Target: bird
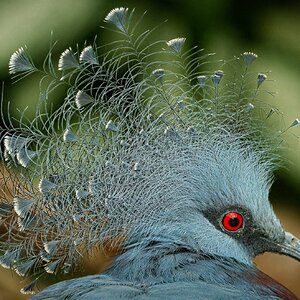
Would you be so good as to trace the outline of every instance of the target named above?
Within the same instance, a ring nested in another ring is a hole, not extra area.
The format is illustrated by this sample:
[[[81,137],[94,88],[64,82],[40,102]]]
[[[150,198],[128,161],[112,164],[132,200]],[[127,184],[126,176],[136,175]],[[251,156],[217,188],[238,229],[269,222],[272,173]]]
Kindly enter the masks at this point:
[[[265,252],[274,252],[300,260],[300,240],[284,230],[269,201],[269,193],[273,180],[273,173],[281,164],[280,149],[287,131],[300,123],[297,118],[279,133],[267,121],[279,116],[278,109],[262,101],[269,92],[263,88],[268,80],[267,74],[251,71],[258,56],[252,52],[246,52],[229,60],[210,61],[212,54],[203,54],[203,50],[196,47],[185,51],[186,38],[179,37],[168,40],[149,42],[155,28],[141,32],[135,11],[122,7],[112,9],[105,18],[106,29],[114,40],[109,43],[86,45],[81,49],[68,48],[59,56],[57,69],[52,58],[53,44],[40,71],[25,46],[20,48],[10,57],[9,70],[16,82],[33,74],[42,75],[39,87],[41,92],[34,119],[29,121],[22,112],[16,127],[7,108],[2,104],[1,109],[4,125],[0,128],[3,168],[0,180],[4,196],[0,199],[1,232],[0,247],[0,264],[34,280],[21,290],[31,295],[44,274],[68,274],[79,269],[84,258],[89,257],[95,248],[103,252],[116,249],[111,264],[104,272],[58,282],[33,295],[31,299],[280,299],[298,299],[293,293],[257,268],[253,262],[254,257]],[[65,94],[62,104],[54,109],[53,100],[58,98],[62,89]],[[216,62],[219,67],[213,71],[203,69],[208,65],[214,67]]]

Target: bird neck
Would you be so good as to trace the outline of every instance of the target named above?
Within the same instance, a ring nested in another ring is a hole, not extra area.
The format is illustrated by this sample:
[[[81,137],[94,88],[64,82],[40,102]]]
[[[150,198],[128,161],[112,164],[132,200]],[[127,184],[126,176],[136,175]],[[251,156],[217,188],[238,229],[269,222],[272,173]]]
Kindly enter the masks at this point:
[[[109,270],[105,273],[118,280],[134,282],[138,284],[153,285],[162,283],[179,282],[194,282],[201,281],[210,284],[247,292],[252,294],[261,296],[268,295],[273,295],[279,299],[297,299],[291,292],[268,276],[257,269],[254,265],[244,264],[232,258],[226,258],[199,252],[182,244],[154,240],[147,243],[132,245],[123,253],[116,258]]]

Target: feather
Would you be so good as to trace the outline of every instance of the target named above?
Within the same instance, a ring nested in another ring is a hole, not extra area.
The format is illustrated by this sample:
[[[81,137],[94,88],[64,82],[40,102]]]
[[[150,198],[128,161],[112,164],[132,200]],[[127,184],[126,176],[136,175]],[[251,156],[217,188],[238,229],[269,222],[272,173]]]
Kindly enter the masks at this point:
[[[14,199],[14,209],[16,212],[18,216],[23,218],[29,214],[32,207],[34,203],[34,200],[30,199],[26,199],[17,197],[15,198]]]

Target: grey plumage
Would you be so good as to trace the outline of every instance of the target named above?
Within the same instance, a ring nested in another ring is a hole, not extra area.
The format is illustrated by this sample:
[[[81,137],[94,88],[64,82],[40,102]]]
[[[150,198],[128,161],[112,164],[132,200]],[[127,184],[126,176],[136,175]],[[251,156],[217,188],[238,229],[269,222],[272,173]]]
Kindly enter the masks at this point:
[[[262,86],[268,77],[264,74],[255,74],[248,69],[258,56],[248,51],[239,58],[223,63],[219,69],[210,73],[202,71],[202,61],[210,55],[200,56],[201,50],[183,51],[185,39],[181,38],[149,44],[150,30],[135,37],[136,27],[131,24],[134,15],[124,8],[111,10],[105,21],[114,24],[121,35],[120,41],[114,42],[106,53],[97,55],[101,48],[86,47],[77,54],[70,47],[59,56],[58,69],[63,73],[57,74],[50,59],[43,72],[53,79],[40,100],[45,101],[46,113],[39,105],[35,120],[27,127],[20,120],[20,128],[3,128],[5,151],[2,156],[7,162],[9,175],[3,178],[3,183],[13,180],[20,187],[13,189],[14,206],[10,213],[1,214],[4,223],[9,222],[9,230],[0,248],[6,251],[0,260],[4,267],[11,267],[23,275],[44,271],[55,274],[75,269],[82,256],[88,256],[95,247],[105,248],[105,244],[116,245],[122,249],[105,275],[95,275],[58,283],[37,294],[33,299],[233,299],[295,299],[291,293],[255,268],[252,259],[258,254],[268,251],[286,254],[300,260],[300,243],[295,237],[284,231],[268,200],[273,170],[278,167],[278,150],[284,136],[267,129],[267,121],[277,110],[262,105],[259,97],[264,94]],[[24,48],[20,48],[10,59],[10,73],[16,75],[28,75],[37,70]],[[63,106],[53,113],[47,110],[47,104],[55,87],[64,84],[69,88]],[[23,292],[32,292],[37,279],[32,284],[24,288]],[[18,172],[9,171],[10,166],[19,166]],[[2,205],[8,208],[8,196]],[[166,59],[154,60],[159,54]]]
[[[79,299],[85,300],[106,299],[137,299],[141,300],[160,299],[172,300],[177,299],[224,299],[245,299],[249,300],[260,299],[278,299],[278,296],[270,296],[270,292],[273,292],[271,288],[265,288],[265,295],[261,295],[240,289],[235,285],[231,285],[223,286],[219,284],[210,284],[203,281],[198,281],[194,282],[190,281],[165,283],[154,284],[150,286],[143,284],[134,284],[130,282],[115,281],[110,278],[103,275],[95,275],[81,278],[81,280],[72,280],[63,282],[59,285],[55,285],[31,298],[36,300],[41,299],[68,299],[72,300]],[[218,272],[217,276],[223,275]]]

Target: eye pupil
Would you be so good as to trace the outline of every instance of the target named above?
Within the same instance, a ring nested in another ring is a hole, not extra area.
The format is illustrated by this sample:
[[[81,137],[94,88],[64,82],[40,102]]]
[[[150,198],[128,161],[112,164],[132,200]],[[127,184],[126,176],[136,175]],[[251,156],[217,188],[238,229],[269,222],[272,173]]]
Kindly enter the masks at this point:
[[[240,222],[238,218],[234,217],[230,219],[229,222],[229,226],[233,227],[233,228],[239,225],[239,221]]]
[[[240,213],[236,212],[229,212],[225,214],[222,220],[222,224],[225,229],[229,231],[236,231],[242,227],[243,225],[243,217]]]

